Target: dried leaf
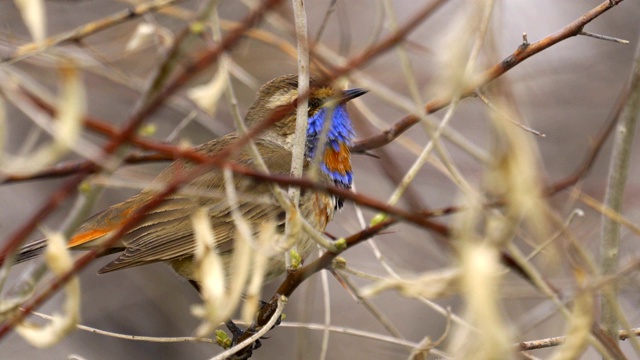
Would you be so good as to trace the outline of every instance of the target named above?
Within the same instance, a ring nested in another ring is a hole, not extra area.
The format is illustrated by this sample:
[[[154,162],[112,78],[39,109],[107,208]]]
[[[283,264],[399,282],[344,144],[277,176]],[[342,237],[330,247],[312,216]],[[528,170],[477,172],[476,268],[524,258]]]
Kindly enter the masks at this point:
[[[462,272],[461,281],[461,288],[466,304],[465,317],[478,331],[473,331],[466,327],[457,327],[451,337],[451,353],[455,354],[455,358],[466,359],[509,359],[513,353],[511,333],[502,316],[499,296],[500,292],[500,279],[501,269],[499,263],[498,251],[494,248],[483,244],[468,242],[460,250],[461,268]]]
[[[251,322],[259,308],[262,287],[264,283],[266,273],[269,259],[267,248],[278,236],[276,233],[276,223],[268,221],[260,225],[260,230],[258,234],[256,251],[253,252],[252,271],[246,291],[246,295],[244,305],[242,308],[241,315],[242,320],[246,322]]]
[[[14,0],[14,1],[33,39],[38,42],[45,40],[46,36],[46,18],[45,5],[43,0]]]
[[[210,82],[207,83],[200,86],[193,87],[187,91],[187,96],[199,106],[204,111],[211,115],[215,114],[217,107],[219,101],[227,87],[226,75],[227,69],[226,61],[220,61],[218,70],[214,75]]]
[[[437,77],[431,83],[431,91],[438,96],[452,97],[468,86],[470,81],[474,78],[478,70],[472,55],[482,18],[481,14],[486,11],[485,7],[492,6],[491,1],[474,1],[466,1],[467,5],[460,7],[460,12],[454,16],[447,29],[443,29],[439,49],[436,53],[438,65]]]
[[[200,208],[191,217],[196,243],[195,257],[198,264],[199,277],[200,279],[199,283],[202,297],[204,301],[204,305],[192,307],[192,312],[197,316],[205,319],[205,322],[198,328],[197,332],[198,336],[206,336],[212,331],[219,322],[227,320],[229,316],[224,305],[226,298],[226,278],[223,260],[213,247],[215,243],[215,236],[212,230],[207,208]]]
[[[506,216],[514,222],[523,221],[534,234],[534,238],[541,239],[547,239],[549,234],[547,217],[548,211],[545,198],[542,193],[542,183],[538,169],[538,152],[529,135],[513,125],[508,118],[517,118],[507,105],[496,105],[499,110],[491,112],[495,134],[497,139],[494,151],[496,160],[492,169],[486,175],[485,183],[488,191],[504,200],[506,204]]]
[[[550,359],[554,360],[579,359],[587,348],[594,318],[594,299],[593,294],[585,291],[578,293],[574,300],[572,313],[568,325],[568,329],[566,333],[566,342],[558,348]]]
[[[80,138],[82,126],[82,115],[84,114],[86,105],[85,92],[81,77],[77,69],[71,64],[66,64],[61,70],[61,80],[62,94],[57,106],[59,110],[55,120],[48,119],[44,120],[40,118],[46,115],[42,111],[23,101],[14,102],[15,104],[36,121],[42,123],[45,128],[49,126],[53,141],[38,148],[34,151],[24,156],[10,156],[6,153],[2,160],[1,168],[3,172],[10,174],[17,174],[28,175],[49,166],[67,154],[71,148],[75,147]],[[50,127],[49,123],[54,123]]]
[[[255,250],[252,245],[254,243],[251,226],[242,215],[238,209],[238,195],[235,188],[233,173],[227,167],[224,171],[225,187],[227,198],[231,207],[231,212],[236,230],[233,255],[229,271],[233,276],[233,281],[230,285],[229,296],[230,300],[229,302],[234,304],[234,309],[241,299],[244,290],[247,284],[254,259]]]
[[[125,51],[133,51],[152,45],[158,44],[165,46],[167,46],[172,43],[174,37],[171,31],[164,27],[149,23],[142,23],[137,26],[135,31],[130,38],[125,47]]]
[[[414,279],[408,279],[404,277],[400,279],[386,279],[366,287],[361,292],[361,296],[366,297],[371,297],[379,294],[384,291],[393,290],[397,290],[403,295],[408,297],[433,299],[451,295],[457,292],[460,275],[460,271],[456,269],[449,269],[445,270],[426,273]]]

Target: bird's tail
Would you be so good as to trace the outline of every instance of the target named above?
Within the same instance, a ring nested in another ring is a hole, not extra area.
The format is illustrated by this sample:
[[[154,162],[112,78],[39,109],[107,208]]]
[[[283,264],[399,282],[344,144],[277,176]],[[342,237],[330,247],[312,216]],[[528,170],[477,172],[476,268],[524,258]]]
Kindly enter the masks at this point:
[[[30,260],[42,254],[47,246],[47,238],[39,240],[30,243],[20,248],[14,259],[14,264],[15,264]]]

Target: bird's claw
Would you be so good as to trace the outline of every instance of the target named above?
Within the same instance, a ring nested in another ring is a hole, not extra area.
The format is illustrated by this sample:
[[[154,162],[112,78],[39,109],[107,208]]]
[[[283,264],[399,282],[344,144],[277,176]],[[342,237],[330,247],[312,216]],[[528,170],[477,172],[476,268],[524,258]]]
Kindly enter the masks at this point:
[[[252,328],[250,328],[245,331],[236,325],[233,321],[229,320],[225,324],[228,329],[232,335],[232,339],[231,346],[234,346],[240,343],[252,335],[256,331]],[[252,356],[252,352],[257,349],[261,347],[261,340],[257,340],[236,353],[231,359],[238,360],[243,360],[248,359]]]

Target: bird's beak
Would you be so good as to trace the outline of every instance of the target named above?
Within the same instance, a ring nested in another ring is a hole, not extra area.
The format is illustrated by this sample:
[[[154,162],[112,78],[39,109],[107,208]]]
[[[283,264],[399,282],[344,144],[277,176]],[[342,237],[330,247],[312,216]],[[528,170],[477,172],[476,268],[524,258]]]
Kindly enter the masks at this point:
[[[343,91],[343,95],[341,99],[340,98],[340,103],[345,103],[358,97],[367,93],[369,91],[364,89],[358,88],[353,88],[355,89],[350,89]]]

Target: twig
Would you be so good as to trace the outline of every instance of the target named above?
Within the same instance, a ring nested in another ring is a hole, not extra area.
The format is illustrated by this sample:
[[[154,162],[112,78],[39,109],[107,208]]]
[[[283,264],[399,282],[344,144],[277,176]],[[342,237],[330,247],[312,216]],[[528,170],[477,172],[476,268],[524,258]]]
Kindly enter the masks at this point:
[[[557,337],[554,337],[542,339],[523,342],[516,345],[519,351],[524,351],[533,350],[545,348],[562,345],[566,340],[567,336],[561,336]],[[617,338],[620,340],[625,340],[633,336],[634,337],[640,336],[640,328],[635,328],[628,332],[626,331],[619,331]]]
[[[610,36],[603,35],[589,32],[585,31],[582,31],[578,34],[584,36],[596,38],[602,40],[608,41],[625,44],[628,44],[629,42],[630,41]]]
[[[500,113],[502,117],[506,118],[508,120],[515,125],[528,132],[540,137],[546,137],[546,134],[542,133],[519,122],[513,119],[496,107],[481,91],[477,91],[476,94],[482,101],[486,105],[493,111]]]
[[[365,308],[388,333],[397,338],[404,339],[404,337],[392,322],[382,312],[370,299],[362,297],[358,294],[356,286],[352,280],[346,276],[342,276],[343,281],[348,290],[359,304]],[[353,274],[357,273],[356,277],[363,274],[366,278],[369,274],[360,273],[353,269],[344,267],[339,270],[349,272]],[[378,281],[382,279],[379,277]]]
[[[571,314],[563,302],[560,297],[560,292],[554,287],[541,275],[539,271],[530,264],[516,246],[511,243],[508,247],[511,253],[512,258],[527,275],[527,277],[535,287],[551,300],[565,318],[570,318]],[[618,345],[606,341],[606,337],[597,326],[593,326],[589,338],[589,343],[595,347],[605,358],[624,358]]]
[[[214,339],[197,337],[154,337],[146,336],[130,335],[101,330],[96,328],[83,325],[77,325],[76,327],[81,330],[100,335],[121,339],[135,341],[141,341],[159,343],[191,342],[217,343]],[[53,320],[55,317],[35,311],[30,313],[46,320]]]
[[[515,51],[499,63],[488,69],[477,77],[462,93],[463,98],[473,95],[477,89],[485,85],[499,77],[528,58],[570,37],[578,35],[586,25],[605,12],[625,0],[607,0],[602,3],[562,29],[555,33],[537,42],[529,44],[523,44]],[[374,149],[386,145],[418,122],[419,118],[413,115],[409,115],[398,121],[388,129],[380,134],[359,141],[352,146],[352,151],[357,152]],[[448,105],[451,99],[447,98],[438,98],[428,102],[425,106],[425,113],[429,114],[439,110]]]

